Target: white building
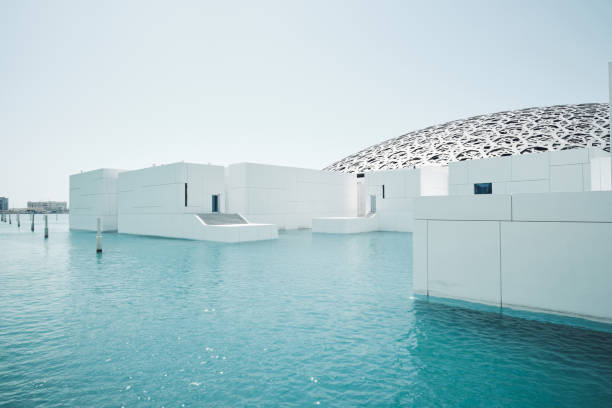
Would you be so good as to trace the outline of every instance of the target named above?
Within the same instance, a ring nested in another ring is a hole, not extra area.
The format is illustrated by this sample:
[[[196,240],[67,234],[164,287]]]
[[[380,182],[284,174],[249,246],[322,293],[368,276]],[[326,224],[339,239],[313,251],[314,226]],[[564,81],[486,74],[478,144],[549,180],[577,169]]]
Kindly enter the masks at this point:
[[[479,187],[483,192],[490,189],[492,194],[600,191],[610,189],[610,154],[599,148],[590,148],[543,152],[449,163],[449,195],[473,195]]]
[[[313,218],[313,232],[328,233],[354,233],[376,231],[386,231],[409,232],[413,231],[414,223],[414,199],[421,196],[440,195],[448,195],[448,169],[445,165],[440,167],[425,167],[417,169],[401,169],[382,171],[377,171],[357,174],[357,178],[353,181],[352,188],[357,190],[357,216],[339,216]]]
[[[227,212],[239,213],[252,222],[275,224],[281,229],[311,228],[313,217],[353,217],[357,215],[357,192],[355,175],[346,173],[249,163],[241,163],[228,166],[226,182],[227,196]]]
[[[612,203],[610,154],[596,149],[575,149],[565,151],[449,164],[451,197],[423,197],[416,201],[415,216],[413,286],[416,293],[429,296],[451,298],[506,307],[572,315],[612,323]],[[612,103],[612,63],[609,64],[610,98]]]
[[[229,216],[225,214],[225,168],[220,166],[186,163],[176,163],[120,173],[118,180],[118,232],[123,233],[226,242],[239,242],[277,238],[278,232],[276,225],[251,223],[236,214]]]
[[[609,132],[609,119],[602,119],[602,103],[529,109],[481,116],[413,132],[368,148],[329,167],[338,170],[356,170],[361,173],[341,173],[247,163],[226,167],[180,163],[126,172],[104,169],[71,176],[71,229],[94,229],[96,217],[103,217],[105,229],[117,229],[122,233],[233,242],[276,238],[278,229],[313,228],[313,232],[348,233],[371,231],[414,231],[414,261],[413,284],[416,293],[434,297],[446,297],[499,306],[575,315],[597,320],[612,321],[612,194],[611,187],[612,171],[605,132]],[[421,165],[415,169],[379,169],[401,165]],[[612,62],[610,66],[610,93],[612,101]]]
[[[104,230],[117,230],[121,233],[228,242],[237,242],[278,238],[278,229],[310,228],[314,216],[355,216],[357,212],[357,189],[354,175],[325,171],[247,163],[235,164],[227,167],[187,163],[175,163],[130,171],[109,170],[105,169],[71,176],[71,207],[75,209],[71,216],[71,229],[96,230],[96,218],[102,217]]]
[[[70,192],[69,196],[70,208],[70,215],[69,217],[70,229],[95,231],[97,228],[97,218],[101,218],[102,222],[102,229],[105,231],[117,231],[117,182],[118,174],[122,171],[115,169],[99,169],[91,171],[78,173],[70,176]]]

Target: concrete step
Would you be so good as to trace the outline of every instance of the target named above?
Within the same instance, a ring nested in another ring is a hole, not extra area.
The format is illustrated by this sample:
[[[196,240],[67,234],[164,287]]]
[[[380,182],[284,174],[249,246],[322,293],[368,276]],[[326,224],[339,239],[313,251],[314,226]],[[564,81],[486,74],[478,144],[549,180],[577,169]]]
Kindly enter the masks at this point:
[[[247,220],[243,218],[240,214],[232,213],[234,214],[226,213],[205,213],[196,215],[206,224],[209,225],[227,225],[244,224],[248,224]]]

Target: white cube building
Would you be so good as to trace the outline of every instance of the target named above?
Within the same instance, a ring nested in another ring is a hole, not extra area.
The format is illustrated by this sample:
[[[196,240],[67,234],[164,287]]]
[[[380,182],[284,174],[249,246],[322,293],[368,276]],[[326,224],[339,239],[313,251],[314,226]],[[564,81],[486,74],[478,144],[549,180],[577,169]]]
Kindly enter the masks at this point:
[[[225,211],[225,168],[220,166],[186,163],[176,163],[120,173],[118,180],[118,231],[121,233],[228,242],[238,242],[278,238],[276,225],[252,224],[237,215],[235,217],[221,216]]]
[[[281,229],[311,228],[313,217],[353,217],[357,215],[357,193],[355,176],[351,174],[290,167],[248,163],[241,163],[227,166],[227,182],[228,212],[239,213],[252,222],[276,224]]]
[[[598,191],[610,190],[610,154],[599,148],[586,148],[546,152],[455,162],[449,163],[449,195],[468,195],[477,194],[476,188],[489,189],[491,194]]]
[[[349,217],[318,217],[313,219],[313,232],[326,233],[354,233],[378,231],[412,232],[414,225],[414,199],[421,196],[438,195],[446,195],[448,191],[448,169],[445,165],[437,167],[425,167],[417,169],[400,169],[362,173],[356,174],[357,200],[357,216]]]
[[[70,229],[95,231],[97,228],[97,218],[101,219],[103,231],[116,231],[118,226],[117,221],[117,183],[118,175],[123,170],[113,169],[99,169],[91,171],[78,173],[70,176],[70,182],[69,203],[70,215],[69,219]]]

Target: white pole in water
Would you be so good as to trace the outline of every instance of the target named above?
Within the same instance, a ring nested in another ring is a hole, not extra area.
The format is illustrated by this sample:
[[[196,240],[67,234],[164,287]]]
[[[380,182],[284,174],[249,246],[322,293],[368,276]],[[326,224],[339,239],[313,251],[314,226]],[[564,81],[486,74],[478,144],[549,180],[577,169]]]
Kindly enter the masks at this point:
[[[46,215],[44,215],[45,228],[44,231],[44,238],[47,239],[48,237],[48,216]]]
[[[11,214],[9,214],[9,224],[12,224]]]
[[[96,240],[97,246],[96,251],[97,253],[101,253],[102,251],[102,242],[101,223],[101,218],[98,217],[97,220],[97,231]]]
[[[17,213],[17,225],[19,229],[20,227],[20,215],[21,214]]]
[[[34,232],[34,227],[35,217],[35,213],[32,213],[31,218],[31,231]]]

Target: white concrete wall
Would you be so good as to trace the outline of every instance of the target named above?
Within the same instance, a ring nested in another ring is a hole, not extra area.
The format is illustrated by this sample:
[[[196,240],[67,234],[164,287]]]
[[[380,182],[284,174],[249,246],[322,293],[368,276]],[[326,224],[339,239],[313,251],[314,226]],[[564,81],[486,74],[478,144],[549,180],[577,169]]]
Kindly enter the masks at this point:
[[[366,173],[364,179],[366,193],[364,198],[365,202],[366,213],[372,212],[370,196],[376,196],[376,213],[378,230],[387,231],[412,231],[414,222],[413,209],[413,198],[420,196],[421,186],[421,172],[417,169],[395,169],[397,170],[378,171]],[[383,185],[384,187],[384,198],[383,195]]]
[[[612,192],[557,193],[473,196],[425,197],[415,200],[416,227],[414,237],[414,291],[419,293],[515,308],[575,315],[597,320],[612,321],[612,260],[609,247],[612,240]]]
[[[102,220],[102,229],[105,231],[113,231],[117,230],[117,183],[118,174],[122,171],[117,169],[100,169],[71,175],[69,179],[70,188],[69,197],[69,207],[70,211],[69,220],[70,229],[95,231],[97,228],[97,219],[99,216]]]
[[[449,170],[448,166],[441,166],[439,167],[423,167],[419,169],[420,173],[420,196],[444,196],[449,194]]]
[[[378,229],[384,231],[392,231],[409,232],[414,230],[414,198],[424,195],[443,195],[448,193],[448,167],[428,167],[417,169],[400,169],[384,171],[368,172],[363,179],[366,187],[365,202],[366,212],[370,213],[370,195],[376,195],[376,210]]]
[[[174,163],[170,164],[123,172],[119,175],[117,183],[118,200],[118,231],[122,233],[196,239],[207,239],[199,236],[204,233],[194,214],[212,212],[212,195],[220,194],[219,211],[223,211],[225,198],[224,167],[189,163]],[[187,183],[187,206],[185,206],[185,183]]]
[[[186,213],[190,214],[211,212],[212,200],[212,195],[220,194],[220,209],[223,213],[225,196],[224,167],[220,166],[186,163],[182,162],[122,172],[117,181],[118,199],[118,210],[120,215],[135,214],[163,214]],[[185,206],[185,183],[187,183],[187,206]]]
[[[227,211],[240,213],[252,222],[276,224],[282,229],[311,228],[313,217],[353,217],[357,215],[357,178],[352,174],[249,163],[240,163],[228,166],[226,171]]]
[[[587,148],[561,151],[528,154],[449,163],[449,195],[474,195],[474,183],[483,183],[492,182],[493,194],[535,193],[550,192],[569,192],[610,190],[611,186],[609,177],[602,176],[608,169],[610,165],[610,154],[598,148]]]

